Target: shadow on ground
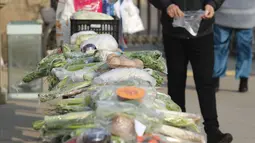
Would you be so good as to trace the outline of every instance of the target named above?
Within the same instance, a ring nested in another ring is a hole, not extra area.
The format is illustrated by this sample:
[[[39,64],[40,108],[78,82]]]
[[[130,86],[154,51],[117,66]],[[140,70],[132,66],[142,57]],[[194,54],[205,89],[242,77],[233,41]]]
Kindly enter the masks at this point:
[[[36,113],[37,105],[38,107],[38,102],[36,101],[15,100],[10,100],[6,105],[0,105],[1,120],[0,125],[0,142],[3,143],[34,143],[39,142],[39,133],[33,130],[32,128],[32,124],[34,121],[42,119],[42,115]]]

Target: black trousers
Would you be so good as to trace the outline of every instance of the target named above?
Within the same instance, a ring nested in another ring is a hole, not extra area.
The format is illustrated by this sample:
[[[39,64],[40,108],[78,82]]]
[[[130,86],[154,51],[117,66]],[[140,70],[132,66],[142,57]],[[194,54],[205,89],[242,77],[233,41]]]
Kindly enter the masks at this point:
[[[192,39],[181,39],[169,36],[165,34],[163,37],[165,53],[167,62],[168,72],[168,92],[174,102],[175,102],[181,107],[184,112],[186,111],[185,104],[185,92],[187,73],[187,67],[189,62],[191,63],[199,101],[201,112],[204,119],[205,130],[209,130],[211,128],[218,128],[219,126],[217,116],[216,101],[216,97],[215,93],[213,80],[212,76],[213,74],[214,60],[213,33],[208,35]]]

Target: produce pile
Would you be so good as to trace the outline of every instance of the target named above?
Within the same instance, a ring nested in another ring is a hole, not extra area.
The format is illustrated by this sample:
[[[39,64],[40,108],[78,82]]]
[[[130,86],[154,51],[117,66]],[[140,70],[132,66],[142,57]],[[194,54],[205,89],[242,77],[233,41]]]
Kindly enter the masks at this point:
[[[76,33],[72,39],[73,43],[64,45],[61,50],[57,49],[53,53],[42,59],[35,70],[24,77],[23,82],[27,83],[40,78],[47,77],[49,85],[49,92],[38,94],[40,102],[48,107],[44,119],[33,123],[33,129],[40,131],[42,139],[46,142],[61,143],[147,143],[205,143],[205,139],[200,133],[199,125],[201,117],[197,115],[181,112],[180,107],[172,101],[170,96],[157,91],[156,87],[162,85],[164,81],[163,76],[167,72],[164,59],[160,51],[149,51],[123,52],[119,50],[117,43],[111,35],[106,34],[86,33]],[[83,38],[83,42],[79,41]]]

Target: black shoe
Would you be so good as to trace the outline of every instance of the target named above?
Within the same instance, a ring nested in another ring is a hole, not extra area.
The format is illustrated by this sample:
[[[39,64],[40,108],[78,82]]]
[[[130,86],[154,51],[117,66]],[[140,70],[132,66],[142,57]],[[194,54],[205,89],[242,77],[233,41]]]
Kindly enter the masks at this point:
[[[248,91],[248,78],[240,78],[239,91],[239,92],[244,93]]]
[[[216,92],[220,91],[219,90],[220,82],[220,78],[213,78],[214,82],[215,93]]]
[[[208,132],[207,135],[207,143],[231,143],[233,139],[232,135],[228,133],[223,134],[220,130],[217,129],[216,131]]]

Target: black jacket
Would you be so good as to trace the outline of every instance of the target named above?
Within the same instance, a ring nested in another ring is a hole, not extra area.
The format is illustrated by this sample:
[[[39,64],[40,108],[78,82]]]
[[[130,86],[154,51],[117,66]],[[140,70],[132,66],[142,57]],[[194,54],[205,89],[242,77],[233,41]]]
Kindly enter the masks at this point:
[[[184,11],[195,11],[200,9],[204,9],[205,5],[208,4],[209,4],[214,7],[215,11],[221,6],[224,1],[225,0],[150,0],[148,1],[158,9],[162,11],[161,20],[161,22],[163,26],[163,33],[172,36],[182,38],[195,38],[190,33],[183,28],[175,27],[172,26],[173,19],[169,17],[167,13],[166,12],[168,6],[172,4],[174,4],[178,5],[181,10]],[[212,31],[212,26],[214,22],[214,18],[211,19],[203,20],[202,20],[197,36],[203,36],[211,33]]]

